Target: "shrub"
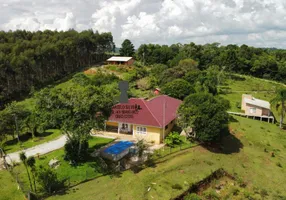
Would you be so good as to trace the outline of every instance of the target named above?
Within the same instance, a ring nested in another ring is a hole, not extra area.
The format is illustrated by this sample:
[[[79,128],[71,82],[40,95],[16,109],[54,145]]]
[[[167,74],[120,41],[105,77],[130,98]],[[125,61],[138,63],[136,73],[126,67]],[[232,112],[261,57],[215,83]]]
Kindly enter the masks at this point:
[[[137,80],[137,78],[136,71],[133,70],[128,73],[126,73],[122,74],[122,78],[123,80],[131,82]]]
[[[148,74],[148,72],[145,67],[135,67],[136,77],[138,79],[140,79],[146,77]]]
[[[168,146],[173,147],[177,145],[179,145],[183,142],[181,137],[180,136],[178,132],[172,132],[166,137],[165,142],[167,145]]]
[[[234,195],[235,196],[237,196],[238,195],[240,191],[238,187],[235,186],[231,188],[230,193]]]
[[[137,87],[142,90],[147,90],[151,88],[151,84],[149,79],[150,78],[147,77],[143,78],[137,81]]]
[[[254,199],[253,193],[249,192],[250,191],[245,191],[244,194],[245,199],[252,200]]]
[[[264,198],[267,196],[268,196],[268,194],[267,190],[263,189],[260,191],[260,194],[263,199]]]
[[[183,187],[179,184],[174,184],[173,186],[172,184],[172,189],[181,190],[182,188]]]
[[[85,75],[83,73],[79,73],[75,75],[74,75],[72,79],[72,82],[79,85],[84,86],[91,84],[91,80]]]
[[[277,162],[276,165],[281,168],[282,168],[282,164],[279,162]]]
[[[204,191],[204,195],[206,199],[219,200],[220,199],[216,192],[212,190],[213,191],[205,192]]]
[[[136,145],[138,149],[138,156],[141,157],[143,155],[144,151],[148,149],[148,146],[142,138],[141,140],[139,140],[136,144]]]
[[[37,171],[37,180],[40,185],[45,192],[50,194],[63,188],[64,186],[64,181],[59,181],[57,175],[55,171],[49,168],[45,168],[41,166],[40,166],[38,170]]]
[[[112,74],[106,74],[100,71],[98,71],[98,73],[94,75],[90,78],[93,85],[98,86],[109,84],[116,81],[119,81],[119,79],[116,75]]]
[[[193,193],[190,193],[192,194],[188,194],[188,195],[184,197],[184,200],[201,200],[201,199],[197,194]]]

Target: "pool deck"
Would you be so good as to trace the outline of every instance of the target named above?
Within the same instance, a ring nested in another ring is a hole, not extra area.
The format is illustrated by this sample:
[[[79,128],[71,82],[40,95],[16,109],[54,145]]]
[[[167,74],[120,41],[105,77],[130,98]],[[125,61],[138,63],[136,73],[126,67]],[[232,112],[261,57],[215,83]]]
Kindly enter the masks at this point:
[[[130,141],[136,143],[137,143],[137,139],[132,136],[133,135],[124,134],[120,134],[112,132],[102,131],[98,131],[96,132],[92,131],[91,134],[91,136],[96,137],[108,138],[113,139],[116,141],[123,141],[121,140]],[[152,144],[154,145],[150,145],[149,150],[153,151],[154,150],[162,148],[165,144]]]

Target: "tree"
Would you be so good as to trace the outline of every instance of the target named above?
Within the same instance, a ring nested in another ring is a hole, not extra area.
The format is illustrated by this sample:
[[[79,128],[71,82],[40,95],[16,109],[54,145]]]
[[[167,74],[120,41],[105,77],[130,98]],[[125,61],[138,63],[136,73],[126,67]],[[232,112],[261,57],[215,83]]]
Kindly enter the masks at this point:
[[[64,183],[63,181],[59,181],[57,175],[55,171],[49,168],[45,168],[42,166],[41,165],[37,171],[37,181],[41,186],[44,191],[50,194],[55,191],[64,187]]]
[[[19,155],[20,159],[24,165],[25,166],[29,181],[31,191],[32,190],[33,190],[31,179],[27,163],[27,158],[25,154],[25,152],[21,152]]]
[[[119,51],[121,56],[130,56],[130,57],[134,56],[135,52],[134,46],[131,42],[130,40],[126,39],[125,39],[121,46],[121,49]]]
[[[178,65],[179,68],[186,73],[190,71],[194,71],[198,70],[198,63],[192,59],[183,59],[185,60],[181,60]]]
[[[286,89],[282,88],[284,89],[279,89],[276,91],[276,95],[271,101],[271,105],[276,108],[279,112],[280,118],[280,125],[279,125],[281,129],[283,126],[283,122],[285,114],[286,109],[285,105],[286,97]]]
[[[31,133],[33,138],[34,138],[36,133],[37,133],[37,128],[40,126],[41,122],[40,117],[40,113],[39,115],[35,109],[33,110],[32,110],[28,117],[25,120],[26,127],[28,128]]]
[[[32,156],[31,156],[27,159],[26,164],[27,162],[27,166],[31,168],[32,177],[33,177],[34,190],[36,193],[36,180],[35,176],[36,170],[35,165],[36,161],[34,157]]]
[[[73,30],[63,32],[53,31],[43,31],[31,32],[18,30],[13,32],[12,31],[8,32],[0,31],[0,38],[1,43],[0,50],[0,108],[2,109],[4,105],[10,102],[14,99],[19,99],[19,97],[27,96],[33,86],[37,89],[49,84],[85,67],[106,59],[105,52],[110,52],[114,47],[113,38],[111,33],[104,33],[100,34],[91,30],[88,30],[80,32]]]
[[[163,85],[162,90],[163,93],[172,97],[177,98],[182,100],[187,96],[190,94],[195,92],[194,88],[186,81],[182,79],[176,79],[172,81]]]
[[[223,135],[226,131],[228,123],[228,115],[227,110],[230,106],[228,101],[220,97],[214,96],[210,94],[206,93],[196,93],[190,95],[184,99],[184,101],[179,108],[178,112],[179,114],[179,123],[182,128],[192,127],[195,134],[195,138],[203,142],[207,142],[218,141]]]
[[[5,120],[6,121],[8,126],[10,126],[13,130],[13,137],[15,132],[19,143],[20,141],[20,133],[21,129],[25,126],[25,121],[28,115],[29,115],[29,111],[25,108],[22,106],[21,106],[15,102],[11,102],[13,103],[8,104],[5,109],[3,113]]]
[[[92,129],[97,130],[102,130],[104,127],[104,120],[110,115],[111,107],[115,104],[116,97],[119,96],[119,91],[113,84],[98,86],[90,85],[84,86],[74,83],[64,90],[55,88],[50,90],[44,90],[37,94],[37,110],[42,114],[41,118],[45,119],[47,128],[52,128],[59,127],[68,138],[67,144],[65,146],[66,159],[75,162],[79,162],[83,161],[87,154],[89,136]],[[101,113],[101,115],[97,115],[97,113]]]

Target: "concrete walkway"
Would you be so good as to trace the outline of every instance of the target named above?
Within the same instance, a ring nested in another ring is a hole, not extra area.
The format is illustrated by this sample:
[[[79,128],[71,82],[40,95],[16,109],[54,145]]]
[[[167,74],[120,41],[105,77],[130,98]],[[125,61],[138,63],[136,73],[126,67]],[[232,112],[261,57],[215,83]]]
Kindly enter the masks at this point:
[[[44,143],[27,149],[23,150],[23,152],[25,152],[27,157],[31,156],[35,156],[38,154],[42,155],[53,151],[61,148],[64,146],[67,140],[66,136],[61,136],[61,137],[55,140]],[[11,161],[16,162],[20,162],[19,153],[22,152],[22,151],[18,151],[13,153],[7,154],[6,159],[6,160],[10,165],[11,163]]]

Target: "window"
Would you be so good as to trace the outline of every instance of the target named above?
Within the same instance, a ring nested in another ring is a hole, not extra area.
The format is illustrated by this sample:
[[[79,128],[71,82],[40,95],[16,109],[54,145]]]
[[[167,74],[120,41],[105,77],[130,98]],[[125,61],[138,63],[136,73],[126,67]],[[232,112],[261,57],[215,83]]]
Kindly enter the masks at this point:
[[[250,112],[251,114],[256,113],[256,108],[250,108]]]
[[[147,131],[146,127],[137,127],[137,134],[146,134],[147,132]]]

